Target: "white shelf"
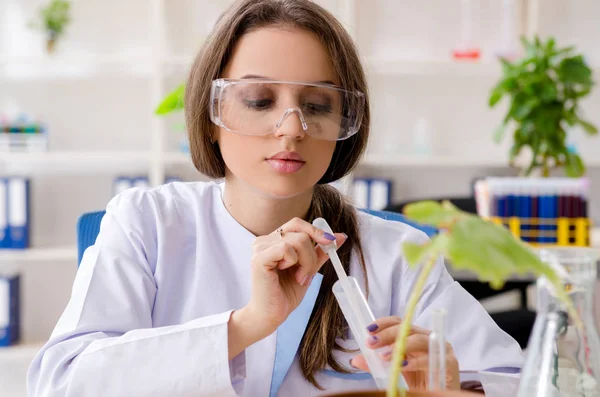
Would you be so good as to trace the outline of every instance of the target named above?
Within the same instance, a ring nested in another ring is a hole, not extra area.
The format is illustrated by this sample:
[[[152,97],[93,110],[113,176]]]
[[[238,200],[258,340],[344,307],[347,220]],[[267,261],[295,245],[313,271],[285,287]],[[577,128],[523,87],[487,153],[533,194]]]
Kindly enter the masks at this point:
[[[143,170],[147,171],[152,158],[151,152],[123,152],[119,151],[111,152],[50,152],[28,153],[6,152],[0,153],[0,173],[30,173],[34,174],[53,173],[78,174],[136,171]]]
[[[389,59],[368,57],[365,61],[365,67],[368,74],[375,75],[411,75],[470,76],[501,77],[502,67],[500,61],[495,59],[489,60],[480,60],[476,61],[466,60],[438,59],[423,60],[401,59]],[[600,65],[593,65],[589,67],[596,73],[600,73]]]
[[[381,167],[509,167],[509,162],[508,158],[491,157],[481,158],[474,157],[453,155],[449,156],[437,155],[413,155],[400,153],[396,155],[386,154],[367,153],[363,158],[360,165],[364,166]],[[600,167],[600,159],[590,159],[584,158],[585,165],[589,168],[594,167]],[[520,162],[515,166],[524,166]]]
[[[138,77],[147,78],[151,77],[154,69],[152,58],[143,54],[114,54],[110,55],[90,54],[58,54],[43,56],[24,56],[20,57],[10,56],[0,57],[0,77],[5,80],[26,81],[72,79],[85,79],[103,77]]]
[[[508,160],[504,159],[484,158],[471,158],[464,156],[444,156],[434,155],[428,156],[408,155],[400,154],[396,155],[367,153],[360,164],[364,166],[383,167],[398,167],[402,166],[419,167],[457,167],[478,166],[503,167],[508,165]]]
[[[430,60],[414,60],[367,58],[366,63],[367,74],[386,75],[466,75],[471,76],[475,75],[482,76],[500,76],[501,66],[499,61],[455,61],[450,59]]]
[[[67,246],[65,247],[31,248],[23,250],[9,249],[0,249],[0,263],[7,262],[39,261],[77,261],[77,247]]]

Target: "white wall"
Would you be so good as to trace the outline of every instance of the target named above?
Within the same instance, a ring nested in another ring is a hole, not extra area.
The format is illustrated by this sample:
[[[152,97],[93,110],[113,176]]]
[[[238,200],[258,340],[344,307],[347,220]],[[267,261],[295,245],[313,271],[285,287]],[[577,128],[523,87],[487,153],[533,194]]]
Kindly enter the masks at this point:
[[[371,153],[412,156],[412,132],[418,118],[428,118],[432,127],[433,154],[478,158],[504,158],[509,140],[498,146],[491,141],[492,131],[502,117],[502,108],[492,111],[487,108],[487,95],[499,76],[494,71],[493,52],[499,40],[501,0],[481,0],[481,39],[484,68],[458,73],[444,66],[458,35],[459,0],[355,0],[356,19],[349,28],[356,38],[369,75],[373,110],[372,140],[369,147]],[[55,57],[55,63],[63,59],[68,68],[82,73],[94,69],[89,76],[76,77],[56,67],[58,77],[52,77],[36,64],[0,62],[0,101],[11,97],[29,112],[39,115],[50,125],[51,151],[110,151],[117,152],[148,151],[152,149],[154,64],[148,60],[157,46],[151,39],[153,33],[150,0],[80,0],[74,2],[74,22]],[[103,208],[111,196],[111,181],[117,172],[52,174],[41,169],[33,172],[33,222],[32,239],[35,246],[75,245],[75,221],[81,213]],[[60,263],[20,263],[24,273],[24,336],[27,341],[46,339],[67,300],[75,270],[75,262],[67,260]],[[167,58],[162,86],[165,93],[185,79],[188,64],[179,60],[190,59],[221,9],[230,1],[165,0],[166,54],[178,58]],[[357,174],[385,176],[395,180],[394,200],[469,194],[470,182],[475,176],[509,174],[510,169],[482,166],[442,167],[407,166],[386,168],[362,167]],[[539,24],[542,34],[556,34],[560,45],[577,44],[595,66],[600,77],[600,26],[597,22],[600,4],[593,0],[544,0]],[[17,26],[13,19],[9,30],[6,14],[20,4],[24,13],[31,13],[40,2],[31,0],[0,0],[0,49],[0,59],[10,56],[44,56],[39,36]],[[382,59],[431,64],[433,72],[376,75]],[[166,150],[174,151],[181,136],[171,126],[182,119],[180,115],[166,118]],[[578,137],[579,147],[586,159],[599,159],[600,139],[588,140]],[[587,117],[600,126],[600,90],[596,90],[585,106]],[[167,172],[193,178],[201,177],[188,165],[168,166]],[[596,167],[590,171],[595,201],[600,203],[600,169]],[[321,0],[337,15],[346,16],[345,0]],[[78,61],[90,55],[99,55],[100,64]],[[600,218],[600,204],[593,204],[592,216]],[[517,25],[522,29],[524,17],[520,6]],[[128,170],[143,172],[144,166]]]

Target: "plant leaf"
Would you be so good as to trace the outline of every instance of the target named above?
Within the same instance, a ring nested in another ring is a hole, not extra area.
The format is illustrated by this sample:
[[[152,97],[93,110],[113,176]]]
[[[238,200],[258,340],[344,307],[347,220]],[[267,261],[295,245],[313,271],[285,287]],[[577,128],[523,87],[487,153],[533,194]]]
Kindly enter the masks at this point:
[[[438,202],[434,201],[423,201],[416,203],[411,203],[405,206],[403,211],[406,216],[412,219],[417,223],[428,224],[432,225],[438,228],[443,228],[451,224],[464,215],[464,214],[454,207],[444,206]]]
[[[560,64],[558,69],[558,73],[561,79],[566,83],[575,83],[582,84],[586,85],[591,84],[591,71],[586,65],[580,55],[575,57],[569,58],[564,59]]]
[[[468,214],[455,208],[451,208],[451,213],[439,217],[443,205],[436,206],[428,202],[411,203],[412,211],[405,211],[406,218],[436,226],[440,219],[445,219],[449,217],[454,220],[448,231],[443,233],[443,239],[438,243],[430,243],[419,248],[408,245],[409,254],[413,263],[421,261],[424,256],[434,250],[445,251],[445,255],[455,268],[473,271],[483,280],[489,282],[495,287],[501,286],[503,282],[510,274],[524,274],[530,272],[538,276],[544,275],[551,280],[556,280],[557,276],[552,268],[541,260],[524,242],[515,238],[508,229],[474,215]],[[425,222],[424,219],[430,219],[434,222]],[[428,216],[422,216],[426,211]]]
[[[184,109],[184,100],[185,86],[186,85],[182,84],[167,95],[159,105],[155,111],[155,114],[160,115],[165,115],[174,111]]]
[[[490,107],[494,107],[502,98],[504,94],[504,91],[502,87],[498,87],[492,91],[489,101],[489,105]]]
[[[576,120],[588,134],[592,135],[596,135],[598,132],[598,130],[596,126],[587,121],[580,119]]]
[[[567,152],[566,157],[565,172],[568,177],[574,178],[583,176],[585,173],[585,166],[580,156],[576,153],[571,152]]]
[[[502,123],[494,130],[493,139],[495,143],[500,143],[504,135],[507,125],[506,123]]]
[[[414,267],[422,264],[433,256],[437,258],[438,256],[442,255],[447,251],[448,239],[447,233],[443,232],[436,235],[424,244],[419,244],[408,242],[403,243],[403,253],[410,267]]]

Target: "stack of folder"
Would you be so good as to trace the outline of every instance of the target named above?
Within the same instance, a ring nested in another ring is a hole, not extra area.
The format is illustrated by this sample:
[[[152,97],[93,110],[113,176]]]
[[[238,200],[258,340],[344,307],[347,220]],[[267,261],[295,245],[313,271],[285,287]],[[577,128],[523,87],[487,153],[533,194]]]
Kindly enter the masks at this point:
[[[29,247],[30,213],[30,183],[29,179],[21,177],[4,177],[0,179],[0,249],[25,249]]]
[[[10,346],[16,343],[20,337],[20,307],[19,303],[20,291],[20,276],[16,273],[0,273],[0,347]]]
[[[19,177],[2,177],[0,181],[0,251],[4,250],[15,249],[21,250],[29,247],[30,201],[30,179]],[[19,340],[20,326],[19,314],[20,310],[20,276],[17,272],[7,271],[4,262],[0,267],[0,347],[12,345]]]
[[[136,187],[143,188],[149,188],[150,184],[149,180],[147,176],[120,176],[115,178],[113,182],[113,197],[124,191],[130,188]],[[178,181],[181,181],[181,179],[177,177],[167,177],[165,180],[165,184]]]
[[[475,188],[478,211],[479,215],[490,219],[509,228],[513,234],[532,245],[585,246],[590,246],[590,221],[588,215],[589,180],[585,178],[487,178],[477,182]]]
[[[390,180],[377,178],[354,178],[351,193],[351,197],[358,208],[376,210],[382,210],[388,206],[391,202],[392,190],[392,181]]]

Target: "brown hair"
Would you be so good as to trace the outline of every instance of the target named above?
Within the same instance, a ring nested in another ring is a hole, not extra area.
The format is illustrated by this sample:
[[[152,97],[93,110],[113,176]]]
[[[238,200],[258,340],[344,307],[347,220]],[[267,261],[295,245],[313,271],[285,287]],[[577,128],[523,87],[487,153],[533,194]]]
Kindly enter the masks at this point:
[[[211,34],[205,42],[192,67],[185,92],[185,113],[193,162],[198,171],[212,178],[223,178],[225,174],[225,164],[217,144],[211,143],[214,127],[209,118],[210,87],[213,80],[219,77],[229,60],[236,43],[245,33],[260,28],[274,25],[296,27],[314,33],[327,49],[340,84],[344,89],[362,91],[365,95],[365,106],[361,127],[358,133],[343,141],[338,141],[330,165],[314,190],[311,206],[306,220],[310,222],[317,217],[325,217],[333,230],[346,232],[348,239],[338,251],[342,263],[348,272],[352,252],[356,252],[366,281],[366,269],[358,231],[356,211],[339,192],[327,184],[341,178],[353,170],[365,149],[369,134],[370,120],[368,93],[365,75],[354,44],[343,27],[332,14],[310,0],[243,0],[235,3],[223,13]],[[337,371],[347,372],[344,366],[336,361],[332,354],[333,348],[343,350],[336,342],[336,338],[344,336],[347,326],[340,309],[331,291],[337,277],[331,265],[326,265],[322,267],[323,282],[300,348],[300,364],[305,378],[319,388],[314,375],[328,364]]]

